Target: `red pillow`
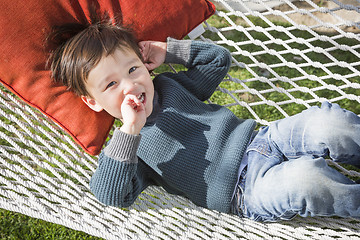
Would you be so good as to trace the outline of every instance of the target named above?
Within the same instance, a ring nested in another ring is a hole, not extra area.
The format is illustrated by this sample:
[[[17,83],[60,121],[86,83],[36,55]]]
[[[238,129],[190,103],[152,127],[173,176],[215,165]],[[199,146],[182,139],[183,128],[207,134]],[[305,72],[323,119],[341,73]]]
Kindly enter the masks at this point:
[[[13,92],[29,104],[39,109],[66,130],[83,149],[90,154],[95,155],[100,152],[110,130],[114,120],[111,116],[104,112],[97,113],[91,110],[76,96],[72,93],[67,91],[65,87],[54,84],[50,78],[50,72],[44,67],[48,56],[44,49],[44,41],[52,26],[73,22],[86,22],[89,18],[89,6],[96,3],[102,12],[107,11],[112,18],[122,12],[124,24],[133,24],[139,40],[156,40],[163,41],[169,36],[180,39],[187,35],[190,31],[213,14],[215,10],[214,5],[206,0],[80,0],[30,0],[24,1],[17,0],[13,1],[0,1],[0,81]]]

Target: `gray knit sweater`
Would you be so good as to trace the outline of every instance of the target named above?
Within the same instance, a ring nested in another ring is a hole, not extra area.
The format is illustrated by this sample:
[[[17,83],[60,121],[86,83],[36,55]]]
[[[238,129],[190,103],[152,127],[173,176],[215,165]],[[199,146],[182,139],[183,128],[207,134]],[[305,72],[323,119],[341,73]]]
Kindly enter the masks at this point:
[[[222,47],[202,42],[168,39],[166,62],[183,64],[188,70],[183,72],[161,74],[154,79],[155,96],[153,113],[149,117],[139,136],[128,135],[116,129],[110,142],[99,156],[99,165],[90,182],[91,190],[100,201],[108,205],[124,207],[130,206],[141,192],[149,185],[159,185],[169,192],[187,197],[197,205],[223,212],[229,212],[233,193],[236,185],[239,167],[245,150],[256,123],[252,120],[240,120],[227,108],[202,102],[211,96],[228,71],[231,61],[229,52]]]

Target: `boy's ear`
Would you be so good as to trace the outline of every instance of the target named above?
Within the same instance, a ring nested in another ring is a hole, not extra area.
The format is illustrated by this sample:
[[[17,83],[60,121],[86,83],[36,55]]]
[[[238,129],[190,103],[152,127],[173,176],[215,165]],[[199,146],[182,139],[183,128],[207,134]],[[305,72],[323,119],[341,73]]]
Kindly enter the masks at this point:
[[[90,97],[86,96],[81,96],[82,101],[90,108],[94,111],[97,112],[99,112],[103,110],[103,108],[98,104],[96,100]]]

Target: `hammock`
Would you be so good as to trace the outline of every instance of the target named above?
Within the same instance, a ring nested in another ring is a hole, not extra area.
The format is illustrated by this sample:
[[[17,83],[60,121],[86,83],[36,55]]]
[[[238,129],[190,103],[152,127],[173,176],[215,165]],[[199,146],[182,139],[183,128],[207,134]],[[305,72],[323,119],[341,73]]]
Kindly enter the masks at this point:
[[[297,217],[293,220],[274,223],[260,223],[230,215],[197,207],[186,199],[166,193],[161,187],[151,187],[144,191],[132,207],[125,209],[104,206],[97,201],[89,190],[89,181],[97,165],[97,161],[78,147],[63,130],[35,109],[25,104],[1,86],[0,95],[0,207],[65,226],[107,239],[307,239],[360,238],[360,221],[352,219],[330,218],[305,218]],[[286,0],[277,1],[259,0],[225,1],[216,0],[218,12],[204,24],[205,31],[199,38],[204,41],[209,41],[226,47],[232,51],[233,61],[231,71],[215,94],[220,94],[225,102],[217,103],[227,106],[241,118],[254,118],[260,124],[267,124],[271,121],[292,115],[327,99],[359,114],[360,94],[360,52],[359,22],[360,18],[359,0],[353,0],[351,5],[341,1],[306,0],[297,2]],[[341,166],[335,166],[350,177],[359,178],[360,173]]]

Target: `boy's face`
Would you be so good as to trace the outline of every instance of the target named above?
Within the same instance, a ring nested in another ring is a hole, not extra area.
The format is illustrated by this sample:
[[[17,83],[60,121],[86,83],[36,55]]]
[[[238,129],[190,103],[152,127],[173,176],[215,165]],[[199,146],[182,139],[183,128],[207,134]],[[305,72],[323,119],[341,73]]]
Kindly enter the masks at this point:
[[[86,85],[87,89],[91,96],[81,96],[82,100],[92,109],[98,112],[104,110],[114,117],[122,120],[121,106],[125,97],[129,94],[135,96],[142,101],[145,107],[145,112],[147,117],[151,114],[153,107],[153,103],[154,89],[151,77],[146,67],[136,54],[131,50],[126,49],[122,50],[118,49],[111,55],[102,58],[96,67],[90,71]]]

